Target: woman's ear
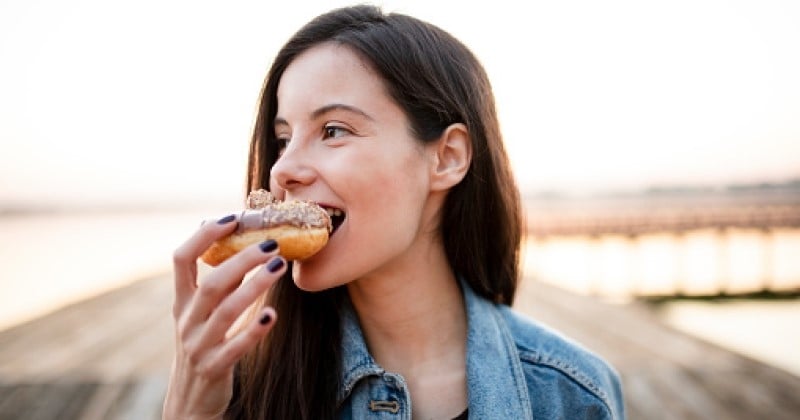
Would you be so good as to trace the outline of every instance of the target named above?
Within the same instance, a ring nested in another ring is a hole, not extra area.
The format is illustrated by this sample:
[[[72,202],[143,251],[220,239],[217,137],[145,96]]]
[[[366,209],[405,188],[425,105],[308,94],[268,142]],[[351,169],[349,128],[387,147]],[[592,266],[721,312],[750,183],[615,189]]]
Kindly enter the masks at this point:
[[[447,190],[460,182],[466,174],[471,164],[472,152],[472,147],[468,130],[463,123],[455,123],[447,127],[439,139],[430,146],[433,150],[431,189],[435,191]]]

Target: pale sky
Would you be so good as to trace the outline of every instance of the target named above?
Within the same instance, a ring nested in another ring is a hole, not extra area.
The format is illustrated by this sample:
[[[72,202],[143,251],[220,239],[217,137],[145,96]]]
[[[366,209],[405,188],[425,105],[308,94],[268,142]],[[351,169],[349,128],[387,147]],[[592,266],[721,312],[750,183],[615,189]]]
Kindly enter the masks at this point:
[[[592,192],[669,185],[781,180],[800,175],[800,2],[791,0],[565,1],[534,1],[523,10],[516,1],[446,2],[426,0],[373,2],[435,23],[464,41],[481,59],[493,83],[505,137],[521,187],[526,191]],[[281,44],[308,19],[344,2],[192,1],[0,0],[0,203],[51,200],[155,202],[172,199],[240,202],[247,148],[258,92],[271,59]]]

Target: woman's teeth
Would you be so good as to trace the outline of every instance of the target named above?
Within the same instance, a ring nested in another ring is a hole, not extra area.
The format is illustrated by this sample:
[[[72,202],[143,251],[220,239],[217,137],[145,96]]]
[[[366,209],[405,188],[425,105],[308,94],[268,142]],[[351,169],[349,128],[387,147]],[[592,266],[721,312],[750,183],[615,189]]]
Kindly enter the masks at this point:
[[[345,212],[338,208],[334,208],[326,207],[325,209],[331,219],[332,225],[332,233],[336,231],[340,225],[341,226],[345,219]]]

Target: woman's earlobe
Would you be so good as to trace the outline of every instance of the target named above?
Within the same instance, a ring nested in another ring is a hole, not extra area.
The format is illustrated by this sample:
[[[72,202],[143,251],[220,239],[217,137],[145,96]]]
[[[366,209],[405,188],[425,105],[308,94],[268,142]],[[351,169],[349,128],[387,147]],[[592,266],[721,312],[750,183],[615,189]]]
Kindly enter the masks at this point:
[[[472,146],[469,133],[465,125],[461,123],[457,123],[449,126],[445,129],[441,137],[435,143],[435,164],[433,170],[431,187],[435,190],[443,190],[448,189],[459,183],[465,176],[470,166],[472,155]]]

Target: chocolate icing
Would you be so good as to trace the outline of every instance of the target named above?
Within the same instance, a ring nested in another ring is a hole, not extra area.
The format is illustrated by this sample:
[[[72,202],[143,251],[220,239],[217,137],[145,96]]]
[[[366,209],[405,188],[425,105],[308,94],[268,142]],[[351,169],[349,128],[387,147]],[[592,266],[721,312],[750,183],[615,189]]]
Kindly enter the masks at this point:
[[[239,218],[238,232],[286,225],[304,228],[325,228],[331,232],[332,226],[330,217],[325,210],[313,202],[293,200],[289,201],[279,201],[267,191],[262,189],[251,192],[247,202],[248,209],[244,210]]]

